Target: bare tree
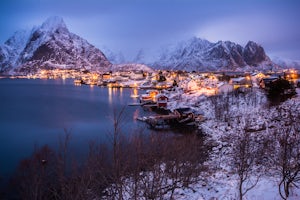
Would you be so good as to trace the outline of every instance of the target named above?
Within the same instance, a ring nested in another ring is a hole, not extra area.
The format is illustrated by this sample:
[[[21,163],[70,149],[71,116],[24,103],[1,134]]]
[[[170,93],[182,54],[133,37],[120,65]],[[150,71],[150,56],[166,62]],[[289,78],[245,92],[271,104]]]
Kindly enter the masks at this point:
[[[238,185],[239,199],[242,200],[246,193],[252,189],[256,186],[259,180],[260,176],[258,172],[259,166],[257,162],[259,158],[260,150],[261,148],[255,138],[251,133],[247,131],[247,122],[241,127],[241,128],[234,138],[231,138],[234,140],[232,148],[231,159],[232,160],[231,165],[233,172],[238,175]]]
[[[113,186],[109,188],[110,190],[110,196],[114,198],[121,199],[123,199],[124,184],[123,182],[125,177],[126,169],[127,165],[126,167],[124,160],[125,160],[126,153],[124,151],[126,150],[125,146],[126,142],[126,138],[123,133],[122,130],[122,126],[125,120],[125,110],[125,106],[118,112],[114,110],[112,119],[113,125],[113,129],[108,136],[109,136],[112,147],[112,171],[110,179],[113,181]]]
[[[31,157],[22,161],[21,161],[14,178],[13,179],[14,185],[16,185],[16,189],[22,199],[30,199],[34,200],[45,199],[51,199],[51,193],[50,191],[53,187],[53,183],[55,180],[55,172],[53,171],[55,163],[55,154],[48,146],[44,146],[40,148],[36,147]]]
[[[278,187],[280,195],[282,199],[287,199],[290,195],[290,190],[292,186],[298,187],[298,185],[300,182],[300,136],[299,132],[300,128],[299,117],[299,113],[294,113],[289,109],[279,108],[279,112],[281,121],[283,122],[280,127],[279,126],[275,132],[276,146],[277,151],[275,153],[274,161],[275,165],[279,167],[280,181]]]

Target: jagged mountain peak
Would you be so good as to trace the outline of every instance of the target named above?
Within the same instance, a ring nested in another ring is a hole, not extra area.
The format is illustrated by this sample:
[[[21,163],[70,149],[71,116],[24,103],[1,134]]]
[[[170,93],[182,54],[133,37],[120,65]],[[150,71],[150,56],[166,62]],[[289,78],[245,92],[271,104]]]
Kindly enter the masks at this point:
[[[185,69],[189,71],[196,70],[196,71],[211,70],[230,70],[241,69],[248,66],[257,66],[263,63],[265,65],[272,65],[272,63],[265,53],[263,48],[259,45],[253,41],[249,41],[245,47],[230,41],[219,41],[215,43],[210,42],[204,39],[193,37],[185,42],[181,42],[177,45],[175,45],[170,49],[165,50],[166,53],[162,53],[160,57],[155,61],[153,62],[152,66],[156,68],[177,69]]]
[[[191,38],[185,41],[181,41],[178,45],[175,45],[175,48],[181,47],[182,48],[186,48],[201,49],[206,48],[212,44],[212,43],[205,39],[194,37]]]
[[[246,45],[245,47],[248,46],[262,46],[257,43],[253,41],[249,40]]]
[[[197,44],[209,45],[212,43],[207,40],[202,38],[198,38],[194,36],[194,37],[191,38],[187,40],[189,44],[193,45],[194,44],[196,43]]]
[[[248,41],[245,47],[245,49],[249,51],[254,52],[259,48],[262,48],[261,45],[260,45],[253,41]]]
[[[58,29],[67,29],[67,27],[63,19],[64,18],[62,18],[58,16],[53,16],[48,18],[44,21],[44,23],[39,27],[44,31],[54,31]]]
[[[0,46],[0,73],[16,73],[23,74],[35,72],[41,69],[53,69],[57,68],[70,69],[85,69],[95,71],[106,71],[111,65],[111,64],[100,50],[90,44],[84,39],[70,32],[69,31],[64,21],[61,17],[54,16],[49,18],[41,25],[33,28],[27,36],[25,33],[23,39],[19,36],[14,36],[8,40],[6,45]],[[23,34],[15,34],[19,35]]]
[[[249,41],[246,45],[243,53],[244,59],[248,65],[252,65],[255,66],[259,63],[263,62],[264,61],[270,62],[270,60],[267,56],[262,46],[253,41]]]

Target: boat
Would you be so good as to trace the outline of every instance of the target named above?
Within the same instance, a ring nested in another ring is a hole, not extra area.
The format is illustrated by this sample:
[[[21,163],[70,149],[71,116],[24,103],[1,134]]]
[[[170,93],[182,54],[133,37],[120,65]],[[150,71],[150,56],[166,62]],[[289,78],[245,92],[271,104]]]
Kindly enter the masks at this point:
[[[130,97],[133,98],[138,98],[141,97],[137,94],[131,94]]]
[[[150,102],[154,102],[157,100],[155,99],[157,94],[159,93],[158,90],[148,90],[147,89],[146,94],[144,94],[140,95],[140,101],[141,103]]]

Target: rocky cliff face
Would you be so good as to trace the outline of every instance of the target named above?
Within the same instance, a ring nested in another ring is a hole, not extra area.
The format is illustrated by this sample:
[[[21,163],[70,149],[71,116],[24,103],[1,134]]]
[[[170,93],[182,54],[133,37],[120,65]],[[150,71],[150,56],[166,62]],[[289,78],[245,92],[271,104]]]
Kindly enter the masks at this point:
[[[266,56],[264,49],[259,45],[252,41],[249,41],[245,47],[243,52],[243,56],[245,61],[248,65],[251,65],[256,66],[262,62],[271,60]]]
[[[229,41],[220,41],[216,43],[212,43],[206,40],[201,39],[197,38],[193,38],[189,40],[184,42],[183,42],[168,49],[160,55],[159,59],[152,64],[155,68],[161,68],[177,70],[197,71],[218,70],[240,70],[244,68],[255,67],[262,67],[264,68],[269,66],[271,67],[274,65],[265,53],[263,48],[259,45],[254,42],[249,41],[245,47],[242,46]]]
[[[41,69],[53,69],[57,68],[66,69],[85,69],[93,71],[106,71],[111,65],[111,64],[100,50],[90,44],[85,40],[74,34],[69,32],[62,18],[58,17],[51,17],[44,22],[41,26],[34,28],[29,32],[23,31],[17,32],[0,47],[0,72],[13,74],[14,73],[23,73],[23,74],[35,72]]]

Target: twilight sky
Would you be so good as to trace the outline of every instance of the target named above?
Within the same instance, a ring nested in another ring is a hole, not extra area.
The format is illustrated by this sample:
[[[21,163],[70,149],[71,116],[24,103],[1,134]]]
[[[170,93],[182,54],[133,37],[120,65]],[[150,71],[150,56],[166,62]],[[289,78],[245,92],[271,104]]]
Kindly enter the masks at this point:
[[[300,60],[300,0],[295,0],[0,0],[0,7],[0,44],[4,43],[15,31],[22,29],[30,29],[35,25],[39,25],[50,16],[62,16],[70,31],[84,38],[97,47],[106,47],[117,53],[121,51],[130,59],[136,54],[138,50],[143,48],[146,53],[158,49],[162,46],[178,42],[195,36],[214,42],[221,40],[229,40],[244,45],[250,40],[256,41],[263,46],[269,56],[277,56],[289,59]]]

